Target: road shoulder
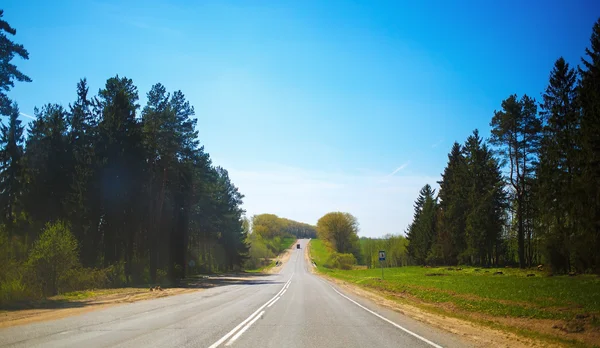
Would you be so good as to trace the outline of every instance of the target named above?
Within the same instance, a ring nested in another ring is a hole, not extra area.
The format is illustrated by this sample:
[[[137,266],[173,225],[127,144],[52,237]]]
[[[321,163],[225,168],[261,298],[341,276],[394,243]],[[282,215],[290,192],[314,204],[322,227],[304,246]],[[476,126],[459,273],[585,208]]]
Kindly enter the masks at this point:
[[[477,347],[551,347],[560,345],[553,345],[547,342],[536,341],[513,333],[498,330],[466,320],[435,313],[408,303],[400,302],[395,299],[367,288],[364,288],[327,275],[319,272],[313,264],[310,255],[310,242],[305,251],[305,257],[308,262],[308,266],[310,271],[333,285],[340,290],[350,296],[350,294],[362,299],[367,300],[376,305],[389,309],[418,321],[456,335]]]

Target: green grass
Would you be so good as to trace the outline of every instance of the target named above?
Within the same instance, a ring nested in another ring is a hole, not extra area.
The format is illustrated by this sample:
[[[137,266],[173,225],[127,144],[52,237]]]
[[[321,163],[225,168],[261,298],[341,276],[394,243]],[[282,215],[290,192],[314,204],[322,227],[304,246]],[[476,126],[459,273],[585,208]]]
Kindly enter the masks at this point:
[[[280,243],[279,248],[282,252],[289,248],[295,243],[297,239],[294,237],[285,237],[281,239]]]
[[[137,287],[112,288],[102,289],[98,289],[88,290],[76,291],[65,293],[51,297],[50,299],[55,300],[73,301],[80,300],[85,300],[91,298],[100,296],[121,294],[140,293],[144,293],[148,292],[148,286],[141,286]]]
[[[323,242],[322,240],[316,239],[311,239],[310,244],[310,252],[312,260],[316,263],[317,267],[320,271],[326,271],[329,270],[323,267],[326,262],[329,256],[330,252]]]
[[[67,293],[60,295],[61,299],[70,300],[81,300],[97,296],[98,293],[94,291],[77,291],[73,292]]]
[[[339,279],[365,287],[395,293],[401,293],[427,303],[449,303],[467,312],[477,312],[494,316],[548,319],[573,319],[576,314],[588,313],[600,317],[600,278],[592,275],[580,275],[576,277],[560,276],[548,277],[536,270],[467,268],[460,270],[449,270],[445,267],[435,268],[411,267],[385,268],[385,280],[381,280],[381,269],[348,270],[348,271],[327,269],[322,266],[330,253],[320,240],[311,240],[311,256],[316,263],[318,270]],[[497,271],[502,271],[504,275],[493,275]],[[535,277],[526,277],[530,273],[535,273]]]

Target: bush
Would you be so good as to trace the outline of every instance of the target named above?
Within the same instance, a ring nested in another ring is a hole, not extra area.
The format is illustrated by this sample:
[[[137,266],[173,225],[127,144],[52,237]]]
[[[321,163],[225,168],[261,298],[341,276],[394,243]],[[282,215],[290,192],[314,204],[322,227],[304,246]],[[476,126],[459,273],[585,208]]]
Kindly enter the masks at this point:
[[[356,259],[354,255],[349,253],[341,253],[333,252],[329,257],[327,261],[324,265],[324,267],[329,268],[334,268],[346,270],[350,270],[357,263]]]
[[[31,283],[32,289],[39,289],[44,296],[51,296],[58,294],[59,284],[59,280],[64,277],[67,272],[74,268],[79,266],[77,248],[78,250],[77,241],[71,233],[67,225],[61,222],[57,222],[53,224],[47,224],[45,229],[33,246],[26,264],[27,269]]]
[[[64,273],[59,280],[58,291],[59,293],[63,293],[81,290],[105,288],[109,284],[107,272],[107,269],[74,268]]]
[[[114,287],[121,287],[127,285],[127,278],[125,274],[125,263],[122,261],[111,265],[105,269],[108,283],[109,286]]]
[[[16,302],[37,298],[36,294],[31,292],[23,282],[19,279],[13,279],[9,281],[0,282],[0,307],[4,307],[9,304]]]
[[[270,263],[270,258],[274,258],[274,254],[268,246],[264,239],[256,235],[254,235],[249,238],[250,246],[248,257],[244,265],[244,269],[258,269]]]

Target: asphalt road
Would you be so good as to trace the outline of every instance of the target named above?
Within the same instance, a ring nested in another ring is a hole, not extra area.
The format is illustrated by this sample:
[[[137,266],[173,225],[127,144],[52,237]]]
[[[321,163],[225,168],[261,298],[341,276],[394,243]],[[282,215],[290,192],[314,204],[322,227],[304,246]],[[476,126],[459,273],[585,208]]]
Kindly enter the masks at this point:
[[[381,307],[367,300],[350,295],[309,272],[303,251],[309,240],[301,240],[301,250],[295,250],[279,274],[266,276],[252,276],[247,280],[235,282],[198,292],[116,306],[63,319],[0,329],[0,347],[211,347],[345,347],[464,347],[470,345],[459,337],[429,326],[398,313]]]

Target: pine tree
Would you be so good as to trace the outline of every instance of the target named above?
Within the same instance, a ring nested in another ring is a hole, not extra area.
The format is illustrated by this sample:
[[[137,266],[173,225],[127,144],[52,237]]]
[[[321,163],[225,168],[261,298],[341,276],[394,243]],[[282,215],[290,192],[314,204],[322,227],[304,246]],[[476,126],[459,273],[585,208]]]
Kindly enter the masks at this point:
[[[467,188],[467,203],[468,209],[465,222],[466,226],[465,233],[467,245],[465,256],[469,257],[471,263],[489,265],[496,263],[498,258],[495,250],[499,242],[503,224],[504,210],[506,206],[506,200],[503,182],[499,166],[491,151],[480,137],[476,129],[468,138],[465,145],[465,158],[468,180],[464,181]]]
[[[71,148],[67,136],[67,112],[62,106],[55,104],[48,104],[39,109],[35,109],[36,118],[31,125],[26,143],[26,160],[28,181],[25,204],[32,221],[34,231],[40,230],[46,223],[65,219],[67,215],[66,204],[70,189],[70,181],[71,171],[69,167],[71,155]]]
[[[440,185],[439,198],[439,204],[441,212],[440,221],[440,233],[443,238],[447,234],[450,246],[445,248],[446,262],[453,263],[458,262],[458,256],[466,250],[466,245],[465,232],[466,228],[467,200],[466,171],[465,160],[462,147],[459,143],[455,142],[448,157],[448,163],[442,174],[442,179],[438,184]]]
[[[224,248],[225,254],[225,264],[226,268],[231,270],[235,266],[241,266],[246,258],[249,247],[246,243],[247,236],[242,227],[242,218],[244,211],[241,207],[243,196],[230,180],[227,171],[221,167],[217,167],[216,171],[218,178],[218,187],[220,199],[218,200],[220,213],[222,217],[220,227],[221,232],[220,241]]]
[[[426,264],[431,247],[436,239],[437,211],[437,199],[435,196],[435,192],[428,183],[421,190],[415,204],[414,220],[409,227],[407,237],[409,241],[408,250],[409,254],[417,264]]]
[[[94,147],[97,125],[92,112],[92,101],[88,97],[89,90],[86,79],[81,79],[77,85],[77,100],[70,107],[68,118],[69,131],[67,137],[72,148],[71,157],[69,165],[71,177],[70,191],[67,200],[69,218],[71,222],[71,229],[81,248],[82,263],[86,266],[96,266],[98,240],[97,229],[98,223],[91,222],[100,220],[97,207],[98,199],[92,196],[94,180],[98,163],[95,158]]]
[[[10,116],[14,108],[11,104],[10,100],[6,94],[14,85],[14,81],[27,82],[31,82],[30,78],[18,70],[16,66],[10,62],[16,55],[26,60],[29,60],[29,55],[26,49],[20,44],[16,44],[9,39],[6,34],[16,35],[16,30],[10,26],[7,22],[2,19],[4,11],[0,9],[0,115],[5,115]]]
[[[577,102],[577,81],[575,71],[569,67],[563,58],[559,58],[556,62],[550,76],[549,84],[544,94],[540,113],[545,122],[539,156],[538,177],[536,193],[537,208],[541,223],[540,230],[544,237],[546,253],[554,269],[569,272],[571,267],[572,238],[580,234],[579,214],[581,207],[579,196],[582,192],[577,188],[576,177],[580,176],[579,159],[580,147],[578,143],[580,138],[580,114]]]
[[[0,204],[1,210],[0,223],[5,224],[9,233],[13,232],[13,225],[19,213],[22,193],[24,182],[22,156],[23,158],[23,132],[24,128],[19,119],[19,110],[17,104],[13,103],[9,117],[8,125],[1,124],[0,129]]]
[[[514,94],[502,102],[502,111],[495,111],[490,125],[492,129],[492,144],[498,147],[500,153],[508,163],[509,169],[508,181],[511,187],[517,214],[518,259],[521,269],[527,266],[525,237],[526,235],[527,221],[532,217],[527,215],[527,197],[531,189],[531,180],[534,176],[535,160],[539,145],[542,124],[537,115],[537,107],[534,100],[525,95],[519,100]]]
[[[600,247],[600,18],[593,26],[590,42],[590,48],[586,48],[586,58],[582,58],[583,67],[579,69],[580,77],[579,99],[582,113],[581,121],[582,173],[580,180],[583,194],[582,215],[586,217],[582,222],[583,228],[586,232],[580,239],[581,243],[578,252],[578,260],[582,269],[594,268],[596,272],[600,272],[600,255],[597,251]]]
[[[98,127],[98,142],[95,150],[101,163],[99,188],[102,214],[102,221],[101,228],[103,248],[103,262],[105,266],[125,259],[127,274],[131,271],[135,233],[141,226],[142,186],[144,179],[144,165],[145,159],[142,143],[142,137],[141,126],[136,117],[138,94],[132,80],[117,76],[107,80],[105,88],[99,91],[99,105],[102,111]]]

